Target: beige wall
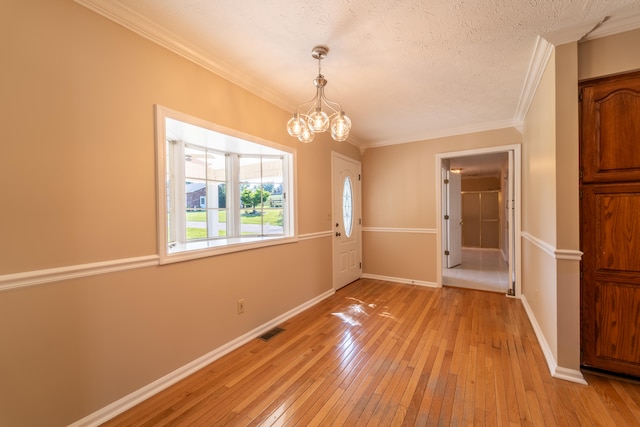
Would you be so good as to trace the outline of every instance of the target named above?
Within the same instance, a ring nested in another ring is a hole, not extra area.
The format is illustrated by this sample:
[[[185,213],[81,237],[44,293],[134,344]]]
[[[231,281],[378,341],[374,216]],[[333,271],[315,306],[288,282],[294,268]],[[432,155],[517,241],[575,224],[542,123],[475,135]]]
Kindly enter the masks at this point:
[[[555,162],[555,134],[556,130],[555,117],[556,113],[555,102],[555,56],[552,56],[548,63],[526,117],[524,128],[522,162],[522,230],[550,244],[555,245],[556,220],[555,215],[555,187],[556,183]],[[526,293],[527,280],[524,276],[522,292]]]
[[[363,270],[365,274],[402,279],[409,282],[414,280],[433,284],[437,283],[437,241],[436,236],[437,220],[436,154],[490,147],[517,144],[521,142],[522,135],[513,127],[498,130],[468,134],[391,146],[386,146],[367,149],[362,156],[363,184]],[[398,269],[398,254],[403,254],[402,262],[413,267]]]
[[[583,80],[636,70],[640,70],[640,54],[638,54],[638,46],[640,42],[640,29],[626,32],[607,37],[583,42],[578,45],[579,66],[578,73],[578,79]]]
[[[42,270],[156,255],[154,103],[297,149],[298,233],[303,234],[331,231],[331,150],[359,160],[357,147],[323,138],[302,146],[285,132],[289,113],[69,0],[4,3],[0,21],[0,39],[3,55],[0,104],[2,108],[3,141],[0,159],[0,278]],[[327,236],[289,244],[162,266],[153,266],[0,291],[0,425],[66,425],[94,412],[326,292],[332,288],[331,239]],[[246,314],[236,315],[236,300],[246,298]]]

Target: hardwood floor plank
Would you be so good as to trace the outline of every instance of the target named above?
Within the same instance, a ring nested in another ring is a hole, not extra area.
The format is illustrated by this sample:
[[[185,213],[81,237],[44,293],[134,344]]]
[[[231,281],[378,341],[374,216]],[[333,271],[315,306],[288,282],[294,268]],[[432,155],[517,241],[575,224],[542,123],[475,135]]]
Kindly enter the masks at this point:
[[[286,330],[267,342],[255,339],[199,371],[107,422],[105,426],[282,426],[286,425],[317,426],[483,425],[492,426],[610,426],[637,425],[640,418],[640,386],[633,383],[587,374],[588,387],[552,378],[532,328],[520,302],[500,294],[453,288],[436,289],[367,279],[362,279],[338,291],[331,297],[279,325]]]

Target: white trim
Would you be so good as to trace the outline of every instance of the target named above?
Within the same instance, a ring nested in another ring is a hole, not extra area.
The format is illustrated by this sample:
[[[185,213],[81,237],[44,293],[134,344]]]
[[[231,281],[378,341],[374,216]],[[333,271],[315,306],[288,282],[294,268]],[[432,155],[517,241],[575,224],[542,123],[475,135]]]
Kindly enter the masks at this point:
[[[555,258],[559,260],[581,261],[582,259],[583,252],[576,250],[556,249],[554,252]]]
[[[583,253],[579,250],[561,249],[557,249],[550,244],[526,232],[521,233],[522,238],[529,241],[539,248],[552,257],[557,260],[564,260],[581,261]]]
[[[511,144],[509,145],[496,146],[441,153],[436,153],[435,160],[436,206],[437,223],[436,256],[437,274],[436,279],[437,286],[442,286],[443,281],[442,276],[443,257],[442,204],[442,196],[441,173],[443,160],[458,157],[462,157],[493,153],[499,153],[513,151],[514,160],[513,163],[513,170],[508,173],[513,173],[515,197],[514,229],[515,243],[514,253],[515,257],[515,297],[519,297],[521,290],[521,249],[520,240],[516,237],[521,234],[522,203],[521,188],[521,144]]]
[[[588,385],[588,384],[581,371],[577,370],[560,367],[556,365],[555,371],[551,373],[552,377],[584,385]]]
[[[427,234],[436,234],[438,230],[427,228],[403,228],[381,227],[363,227],[361,231],[368,232],[376,232],[399,233],[406,233]]]
[[[402,278],[387,276],[372,274],[366,274],[366,273],[362,275],[362,278],[366,278],[370,279],[381,280],[399,283],[406,284],[416,285],[435,288],[439,287],[437,283],[406,278]]]
[[[516,110],[514,121],[522,124],[526,115],[534,98],[536,92],[550,57],[554,49],[553,45],[543,38],[538,36],[529,66],[518,104]]]
[[[298,240],[300,241],[313,239],[325,237],[329,237],[333,235],[333,233],[330,229],[329,231],[318,232],[314,233],[309,233],[301,235],[298,236]]]
[[[477,124],[454,128],[445,129],[440,131],[427,133],[388,140],[364,144],[364,148],[373,148],[407,143],[448,137],[502,129],[522,126],[522,122],[515,120],[504,120],[496,122]]]
[[[26,287],[44,284],[71,279],[115,272],[155,266],[159,265],[159,255],[152,255],[82,264],[10,274],[0,275],[0,292]],[[307,240],[328,237],[332,236],[332,230],[320,232],[304,234],[294,238],[271,241],[269,245],[245,246],[237,250],[246,250],[282,244],[287,244]]]
[[[527,300],[525,295],[521,295],[520,299],[531,324],[539,344],[542,350],[552,377],[580,384],[587,385],[587,383],[580,371],[561,367],[558,366],[554,356],[548,343]]]
[[[98,262],[32,271],[12,274],[0,275],[0,292],[13,289],[43,284],[59,281],[125,270],[154,266],[158,265],[159,255],[150,255],[139,257],[129,258]]]
[[[524,231],[521,233],[521,237],[529,241],[549,255],[555,259],[555,247],[536,237]]]
[[[71,424],[70,427],[98,426],[140,403],[194,373],[250,341],[265,332],[329,297],[335,293],[332,288],[322,294],[285,313],[229,342],[194,360],[166,375],[95,412]]]

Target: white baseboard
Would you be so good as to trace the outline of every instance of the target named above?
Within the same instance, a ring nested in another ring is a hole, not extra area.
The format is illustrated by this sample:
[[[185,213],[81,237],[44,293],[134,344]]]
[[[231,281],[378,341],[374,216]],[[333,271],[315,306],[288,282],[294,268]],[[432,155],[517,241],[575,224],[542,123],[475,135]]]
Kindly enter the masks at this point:
[[[360,277],[379,280],[381,280],[409,284],[430,287],[439,287],[436,283],[411,279],[394,277],[386,276],[371,274],[364,274]]]
[[[550,372],[552,377],[585,385],[588,384],[580,371],[561,367],[558,366],[556,360],[531,308],[527,300],[525,295],[521,295],[521,301],[533,328],[544,355]]]
[[[140,403],[181,380],[185,378],[272,328],[329,297],[336,292],[332,289],[320,295],[285,313],[260,326],[189,363],[177,369],[161,378],[118,400],[80,420],[73,423],[68,427],[89,427],[98,426]]]
[[[560,367],[556,367],[555,371],[551,373],[553,377],[580,384],[586,385],[588,384],[585,379],[581,372],[582,371]]]

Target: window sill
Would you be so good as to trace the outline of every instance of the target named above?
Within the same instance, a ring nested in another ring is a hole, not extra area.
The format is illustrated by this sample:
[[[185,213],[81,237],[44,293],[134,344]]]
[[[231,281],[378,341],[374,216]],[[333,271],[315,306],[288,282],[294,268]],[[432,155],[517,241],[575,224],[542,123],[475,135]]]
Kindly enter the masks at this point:
[[[243,251],[297,242],[298,238],[295,236],[276,236],[274,237],[249,237],[222,239],[207,241],[192,242],[180,247],[174,247],[168,252],[161,251],[159,262],[161,264],[165,264],[221,255]]]

